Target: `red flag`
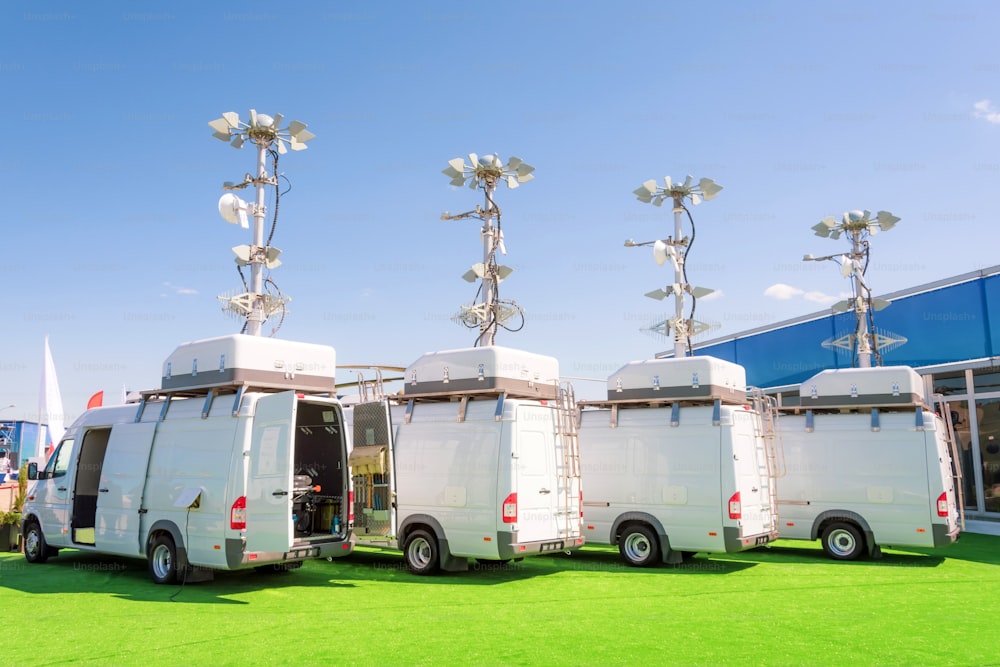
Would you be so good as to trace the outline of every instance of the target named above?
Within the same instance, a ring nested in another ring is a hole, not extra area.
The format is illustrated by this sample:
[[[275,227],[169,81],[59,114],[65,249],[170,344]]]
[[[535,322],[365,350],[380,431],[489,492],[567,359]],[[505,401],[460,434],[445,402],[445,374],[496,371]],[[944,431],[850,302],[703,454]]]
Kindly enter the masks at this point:
[[[89,398],[87,405],[87,409],[89,409],[102,406],[103,402],[103,391],[98,391]]]

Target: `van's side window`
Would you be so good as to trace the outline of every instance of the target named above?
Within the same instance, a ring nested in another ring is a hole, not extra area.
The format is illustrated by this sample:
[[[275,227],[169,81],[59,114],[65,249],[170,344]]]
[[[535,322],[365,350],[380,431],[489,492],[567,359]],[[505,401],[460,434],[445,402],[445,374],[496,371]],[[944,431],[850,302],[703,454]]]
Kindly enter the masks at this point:
[[[57,448],[56,452],[50,457],[45,468],[44,473],[41,477],[44,479],[48,479],[60,477],[66,475],[69,466],[71,454],[73,450],[73,440],[63,440]]]

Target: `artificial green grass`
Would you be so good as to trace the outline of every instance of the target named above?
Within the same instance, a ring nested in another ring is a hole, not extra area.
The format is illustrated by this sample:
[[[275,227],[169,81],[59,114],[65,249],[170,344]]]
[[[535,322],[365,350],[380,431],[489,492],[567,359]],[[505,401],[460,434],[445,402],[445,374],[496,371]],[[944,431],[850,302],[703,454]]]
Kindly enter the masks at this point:
[[[1000,596],[1000,538],[965,533],[959,543],[940,550],[886,550],[883,559],[845,563],[829,561],[815,543],[780,541],[771,547],[731,555],[700,555],[683,566],[636,569],[621,565],[613,548],[591,545],[570,555],[540,556],[504,566],[481,566],[464,573],[421,578],[407,573],[398,553],[361,547],[347,559],[308,562],[298,571],[280,574],[218,573],[214,581],[180,586],[153,586],[142,561],[100,558],[68,550],[43,565],[28,565],[21,554],[0,554],[0,608],[5,616],[0,664],[23,665],[508,665],[531,664],[604,665],[980,665],[1000,663],[1000,643],[991,629]]]

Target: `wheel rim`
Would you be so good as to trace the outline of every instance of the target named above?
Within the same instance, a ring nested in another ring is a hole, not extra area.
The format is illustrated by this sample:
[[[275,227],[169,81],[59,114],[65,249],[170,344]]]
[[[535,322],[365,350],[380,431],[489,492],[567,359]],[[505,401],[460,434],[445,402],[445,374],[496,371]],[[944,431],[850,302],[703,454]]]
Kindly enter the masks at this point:
[[[33,529],[29,530],[25,538],[25,550],[28,555],[35,558],[40,552],[40,537],[37,531]]]
[[[423,569],[429,566],[432,562],[432,551],[430,543],[422,537],[418,537],[411,541],[407,553],[409,561],[418,569]]]
[[[845,557],[849,556],[854,553],[857,547],[857,542],[855,537],[850,531],[843,529],[836,529],[829,535],[828,544],[831,552],[838,556]]]
[[[158,578],[165,578],[170,574],[172,563],[171,550],[164,545],[159,545],[154,550],[152,556],[152,567],[154,572]]]
[[[653,545],[646,537],[640,533],[631,533],[625,537],[623,544],[626,557],[633,562],[642,562],[648,558]]]

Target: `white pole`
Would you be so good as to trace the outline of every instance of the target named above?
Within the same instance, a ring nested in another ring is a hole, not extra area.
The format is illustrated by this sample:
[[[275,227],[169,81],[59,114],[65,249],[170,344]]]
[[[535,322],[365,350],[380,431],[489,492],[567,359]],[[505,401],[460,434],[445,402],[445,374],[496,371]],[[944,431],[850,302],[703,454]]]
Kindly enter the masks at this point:
[[[250,291],[252,300],[252,309],[247,318],[247,334],[254,336],[260,336],[264,319],[263,296],[263,267],[264,259],[261,255],[260,249],[264,247],[265,201],[265,186],[268,180],[266,168],[267,146],[266,142],[258,142],[257,147],[257,160],[258,164],[257,177],[254,182],[256,193],[256,204],[254,212],[253,245],[253,250],[250,263],[251,271]]]
[[[689,335],[687,324],[684,320],[684,253],[680,251],[681,246],[675,245],[675,253],[677,259],[673,284],[680,287],[675,294],[674,346],[674,358],[680,358],[685,357],[687,353],[687,343]],[[674,215],[674,242],[679,243],[682,238],[682,214],[684,209],[680,201],[675,199],[673,211]]]
[[[872,364],[872,358],[871,341],[868,328],[867,313],[868,307],[867,292],[864,287],[860,266],[856,267],[853,275],[854,287],[854,292],[857,296],[855,307],[855,312],[857,321],[856,332],[856,342],[859,368],[869,368]],[[863,257],[861,245],[861,230],[853,230],[851,234],[852,240],[852,249],[851,260]]]
[[[487,179],[484,186],[484,190],[486,198],[486,215],[482,229],[483,245],[483,262],[484,268],[482,301],[486,318],[480,325],[481,332],[479,339],[480,345],[493,346],[495,341],[496,328],[492,325],[499,321],[499,314],[496,309],[495,296],[496,287],[493,274],[490,269],[490,260],[494,250],[496,232],[493,222],[495,207],[492,196],[497,184]]]

